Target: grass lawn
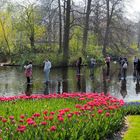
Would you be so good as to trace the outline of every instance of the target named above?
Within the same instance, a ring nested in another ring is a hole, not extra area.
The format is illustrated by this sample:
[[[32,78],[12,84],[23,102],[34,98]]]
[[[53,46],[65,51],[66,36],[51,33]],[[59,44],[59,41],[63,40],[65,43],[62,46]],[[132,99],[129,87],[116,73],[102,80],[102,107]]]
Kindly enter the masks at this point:
[[[128,115],[127,120],[129,124],[129,128],[127,132],[125,134],[123,140],[140,140],[140,116],[134,115],[136,116],[129,116]]]

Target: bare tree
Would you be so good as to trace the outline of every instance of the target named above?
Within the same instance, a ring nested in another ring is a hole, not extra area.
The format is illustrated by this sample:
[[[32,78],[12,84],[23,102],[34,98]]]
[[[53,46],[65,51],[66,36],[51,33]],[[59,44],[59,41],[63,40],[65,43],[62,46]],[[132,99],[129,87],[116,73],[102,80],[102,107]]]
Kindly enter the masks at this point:
[[[117,12],[121,11],[122,5],[123,0],[106,0],[104,1],[106,6],[105,9],[106,9],[105,11],[106,15],[105,20],[106,18],[106,24],[104,36],[103,41],[103,48],[102,52],[104,56],[106,55],[106,51],[107,47],[109,44],[109,37],[111,26],[111,25],[113,18]]]
[[[67,0],[66,3],[66,12],[65,21],[64,30],[63,45],[63,59],[64,65],[68,66],[66,65],[68,65],[69,51],[69,39],[70,25],[70,16],[71,4],[71,0]]]
[[[89,18],[91,10],[91,1],[93,0],[88,0],[87,3],[87,7],[86,12],[85,21],[83,33],[83,46],[82,51],[85,56],[86,53],[85,52],[87,44],[88,33],[89,23]]]
[[[58,0],[59,12],[59,52],[62,52],[62,22],[61,9],[61,2],[62,1]]]
[[[140,48],[140,20],[137,24],[137,47]]]

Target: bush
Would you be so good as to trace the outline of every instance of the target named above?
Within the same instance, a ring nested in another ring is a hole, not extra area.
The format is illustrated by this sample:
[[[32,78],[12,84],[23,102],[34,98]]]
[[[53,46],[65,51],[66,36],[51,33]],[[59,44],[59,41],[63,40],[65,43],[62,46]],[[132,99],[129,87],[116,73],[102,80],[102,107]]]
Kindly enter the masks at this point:
[[[130,103],[125,103],[125,107],[124,105],[123,109],[126,115],[140,115],[140,102],[128,102]]]

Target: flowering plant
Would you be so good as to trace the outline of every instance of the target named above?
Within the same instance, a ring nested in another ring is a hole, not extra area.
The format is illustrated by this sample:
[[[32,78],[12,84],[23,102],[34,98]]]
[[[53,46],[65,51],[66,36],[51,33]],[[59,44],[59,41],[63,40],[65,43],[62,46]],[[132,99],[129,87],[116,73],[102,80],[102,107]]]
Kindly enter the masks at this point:
[[[24,140],[39,140],[37,139],[46,140],[76,140],[99,139],[103,139],[107,137],[120,129],[123,124],[124,115],[121,108],[124,104],[123,100],[119,100],[116,98],[109,95],[104,95],[103,93],[97,94],[99,93],[87,93],[83,94],[79,93],[66,93],[62,94],[38,95],[24,96],[26,95],[11,97],[0,97],[1,106],[0,107],[0,138],[4,140],[13,140],[17,139]]]

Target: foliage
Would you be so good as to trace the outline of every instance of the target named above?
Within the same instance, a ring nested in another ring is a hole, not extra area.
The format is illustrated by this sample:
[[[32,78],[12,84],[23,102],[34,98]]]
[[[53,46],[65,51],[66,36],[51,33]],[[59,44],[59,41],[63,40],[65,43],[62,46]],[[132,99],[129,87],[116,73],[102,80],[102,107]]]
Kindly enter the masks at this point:
[[[137,52],[138,51],[138,47],[137,44],[133,43],[130,47],[131,48],[135,51]]]
[[[82,31],[80,27],[75,27],[73,33],[72,37],[70,41],[70,51],[72,54],[76,52],[79,53],[77,52],[81,52],[82,46],[82,41],[81,37],[82,35]]]
[[[140,102],[129,102],[128,104],[127,102],[123,108],[124,111],[126,115],[140,115]]]
[[[69,94],[65,92],[64,94],[38,95],[24,96],[26,95],[11,97],[0,97],[1,104],[0,109],[0,126],[2,126],[0,129],[0,137],[5,140],[11,139],[11,140],[15,139],[26,140],[38,139],[47,140],[45,139],[54,140],[60,139],[63,140],[85,140],[90,139],[94,140],[104,139],[120,129],[122,127],[123,123],[124,116],[122,110],[120,109],[124,102],[108,95],[88,93],[84,94],[74,93]]]
[[[0,45],[1,43],[0,48],[0,49],[3,53],[4,51],[4,54],[9,54],[10,56],[10,53],[14,51],[13,42],[14,44],[13,40],[15,37],[15,31],[13,31],[13,27],[12,20],[10,13],[4,12],[0,12]]]

